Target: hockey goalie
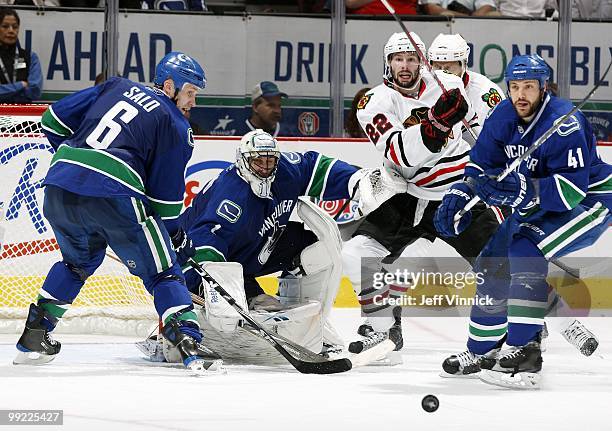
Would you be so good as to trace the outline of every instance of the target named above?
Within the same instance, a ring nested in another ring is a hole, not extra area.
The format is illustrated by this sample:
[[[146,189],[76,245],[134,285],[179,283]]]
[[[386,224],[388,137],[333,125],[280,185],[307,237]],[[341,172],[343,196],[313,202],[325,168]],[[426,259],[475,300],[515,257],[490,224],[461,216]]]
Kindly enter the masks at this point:
[[[205,186],[192,205],[181,217],[182,230],[173,239],[179,261],[186,262],[192,257],[245,309],[265,328],[315,353],[330,354],[343,352],[344,343],[328,320],[341,281],[341,239],[335,222],[306,197],[313,197],[327,200],[355,198],[359,192],[360,211],[369,212],[387,198],[387,194],[401,191],[402,184],[386,177],[383,186],[380,172],[356,168],[340,160],[330,158],[316,152],[296,153],[281,153],[276,140],[263,130],[256,130],[244,135],[237,151],[236,161]],[[183,267],[188,287],[192,293],[204,298],[204,306],[197,310],[206,345],[227,360],[251,363],[272,363],[283,360],[268,344],[245,326],[234,309],[186,263]],[[265,293],[255,278],[280,272],[278,296],[272,296]],[[142,350],[161,359],[159,346],[152,339],[140,344]],[[165,360],[178,360],[178,356],[169,349],[163,348]],[[289,221],[295,207],[301,222]]]

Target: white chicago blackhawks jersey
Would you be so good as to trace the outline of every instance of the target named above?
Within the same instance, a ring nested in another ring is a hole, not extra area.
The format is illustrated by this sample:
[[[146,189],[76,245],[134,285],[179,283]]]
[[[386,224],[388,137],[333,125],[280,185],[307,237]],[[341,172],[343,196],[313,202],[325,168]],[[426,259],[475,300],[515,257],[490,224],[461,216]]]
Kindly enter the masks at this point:
[[[413,97],[408,97],[383,83],[366,93],[358,104],[357,116],[361,126],[370,140],[384,157],[384,165],[399,172],[409,183],[409,193],[417,197],[430,200],[441,200],[444,193],[452,184],[461,180],[471,146],[461,137],[462,122],[457,123],[453,128],[445,146],[437,153],[432,153],[423,143],[420,128],[421,120],[427,116],[427,112],[436,102],[443,92],[429,73],[423,70],[419,92]],[[471,122],[476,122],[477,118],[466,94],[462,80],[458,77],[442,71],[435,72],[446,89],[459,88],[469,106],[466,119]]]
[[[490,111],[499,103],[505,99],[505,95],[498,85],[483,75],[472,71],[467,71],[463,78],[467,95],[478,117],[478,124],[482,126]]]

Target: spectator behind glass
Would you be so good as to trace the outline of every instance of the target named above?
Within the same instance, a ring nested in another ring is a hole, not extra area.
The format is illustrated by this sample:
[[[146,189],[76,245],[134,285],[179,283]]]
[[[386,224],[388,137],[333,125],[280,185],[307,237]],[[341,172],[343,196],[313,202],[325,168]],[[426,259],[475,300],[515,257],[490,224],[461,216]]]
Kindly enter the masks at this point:
[[[594,19],[607,20],[612,19],[612,0],[574,0],[572,3],[572,17],[575,19]]]
[[[496,4],[495,0],[419,0],[419,4],[422,5],[423,13],[429,15],[460,16],[499,16],[500,14],[496,9]]]
[[[0,6],[9,5],[27,6],[50,7],[57,7],[61,6],[60,0],[0,0]]]
[[[176,11],[174,10],[183,11],[206,11],[208,10],[204,0],[142,0],[142,9],[169,10]]]
[[[0,103],[29,103],[40,98],[42,91],[42,74],[38,56],[33,52],[27,52],[18,46],[18,36],[20,25],[20,18],[14,9],[0,9]]]
[[[245,127],[238,131],[238,134],[243,135],[250,131],[257,129],[262,129],[268,133],[275,137],[279,136],[280,130],[280,121],[282,117],[282,99],[288,97],[286,93],[280,91],[278,87],[275,83],[268,81],[263,81],[255,86],[252,91],[252,112],[250,117],[245,122]]]
[[[557,5],[555,0],[497,0],[497,8],[501,15],[505,16],[527,18],[542,18],[547,16],[546,10],[556,11]]]
[[[374,15],[386,15],[390,14],[380,0],[345,0],[345,4],[347,8],[347,12],[351,14]],[[388,0],[391,5],[395,10],[398,15],[417,15],[417,0]]]
[[[351,104],[351,108],[347,117],[345,121],[345,137],[354,138],[365,138],[366,136],[358,121],[357,116],[357,108],[362,99],[365,95],[365,93],[372,89],[370,87],[366,87],[359,90],[355,95],[353,99]]]

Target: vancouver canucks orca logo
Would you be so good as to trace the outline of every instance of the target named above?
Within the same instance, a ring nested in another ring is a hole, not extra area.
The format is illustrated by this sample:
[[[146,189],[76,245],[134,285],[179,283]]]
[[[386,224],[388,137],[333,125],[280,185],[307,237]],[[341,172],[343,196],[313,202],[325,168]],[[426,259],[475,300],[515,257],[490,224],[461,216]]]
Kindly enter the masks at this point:
[[[420,122],[427,117],[428,107],[420,107],[412,110],[410,116],[403,122],[403,126],[406,128],[422,123]]]
[[[502,101],[502,98],[498,91],[494,88],[489,88],[489,92],[485,93],[481,96],[482,100],[491,108],[495,106]]]
[[[193,132],[192,128],[189,128],[188,131],[188,144],[192,147],[194,147],[194,139]]]

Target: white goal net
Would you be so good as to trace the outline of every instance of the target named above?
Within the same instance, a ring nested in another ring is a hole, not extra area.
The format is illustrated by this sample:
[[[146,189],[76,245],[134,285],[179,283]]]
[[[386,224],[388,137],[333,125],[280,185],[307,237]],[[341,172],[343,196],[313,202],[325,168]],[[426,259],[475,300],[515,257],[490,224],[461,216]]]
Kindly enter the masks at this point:
[[[0,245],[0,333],[21,333],[30,303],[34,301],[49,269],[61,256],[51,228],[44,218],[42,209],[43,197],[42,184],[54,151],[41,131],[40,118],[47,106],[37,105],[0,105]],[[139,279],[131,275],[123,265],[107,257],[101,267],[87,281],[76,300],[58,326],[57,331],[80,333],[94,333],[148,335],[155,326],[157,319],[152,300]]]

